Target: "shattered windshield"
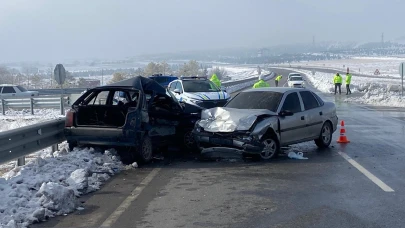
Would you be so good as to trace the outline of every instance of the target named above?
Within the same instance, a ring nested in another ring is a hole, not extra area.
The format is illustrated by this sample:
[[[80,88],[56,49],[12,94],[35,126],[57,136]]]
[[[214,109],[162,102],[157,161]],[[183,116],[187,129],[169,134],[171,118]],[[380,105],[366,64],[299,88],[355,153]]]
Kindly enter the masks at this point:
[[[267,109],[271,111],[276,112],[281,99],[283,95],[282,93],[270,91],[252,91],[250,92],[243,92],[239,94],[229,102],[229,103],[225,106],[229,108],[246,109]]]
[[[183,83],[184,91],[193,93],[194,92],[219,92],[220,90],[214,83],[208,80],[184,80]]]

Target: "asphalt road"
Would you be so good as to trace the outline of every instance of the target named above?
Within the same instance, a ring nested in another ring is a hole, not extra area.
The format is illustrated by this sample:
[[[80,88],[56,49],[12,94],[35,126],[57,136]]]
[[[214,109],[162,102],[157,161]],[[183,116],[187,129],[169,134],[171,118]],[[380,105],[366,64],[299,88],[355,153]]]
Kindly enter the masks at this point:
[[[177,160],[168,165],[161,161],[157,161],[145,167],[123,172],[112,179],[99,191],[82,198],[84,210],[65,216],[53,218],[47,222],[38,224],[31,227],[123,227],[231,227],[235,228],[264,227],[323,227],[403,227],[405,208],[405,180],[402,175],[405,171],[405,147],[403,143],[405,139],[405,110],[392,108],[387,109],[349,104],[342,102],[346,95],[319,94],[326,100],[337,103],[339,120],[344,120],[348,137],[351,142],[345,145],[335,143],[338,136],[336,132],[330,149],[319,151],[312,142],[292,146],[288,151],[301,151],[309,160],[291,160],[284,155],[270,162],[240,161],[229,161],[205,162],[192,159]],[[275,70],[287,77],[289,71],[282,70]]]

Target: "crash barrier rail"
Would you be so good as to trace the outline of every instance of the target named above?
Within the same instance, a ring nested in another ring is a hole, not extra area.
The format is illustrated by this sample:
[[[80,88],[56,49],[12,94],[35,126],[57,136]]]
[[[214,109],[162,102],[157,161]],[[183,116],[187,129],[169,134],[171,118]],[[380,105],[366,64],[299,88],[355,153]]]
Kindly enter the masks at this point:
[[[65,118],[60,118],[60,119],[48,121],[27,126],[11,130],[4,132],[0,132],[0,164],[13,160],[17,159],[17,166],[25,165],[25,156],[27,155],[46,148],[52,146],[52,152],[59,150],[57,145],[65,140],[64,132],[65,122]]]
[[[227,91],[227,93],[233,93],[250,86],[253,86],[258,80],[257,78],[253,78],[248,81],[243,83],[238,84],[229,86],[224,85]],[[272,73],[265,75],[264,76],[264,80],[268,80],[272,79],[275,75],[275,74],[273,71]]]
[[[39,95],[57,95],[62,93],[63,91],[63,94],[80,94],[85,91],[89,89],[87,88],[64,88],[63,90],[59,89],[37,89],[34,91],[38,91]]]
[[[61,115],[64,115],[64,107],[70,105],[70,100],[69,96],[42,96],[44,97],[40,97],[18,98],[6,98],[0,99],[1,107],[3,116],[4,115],[6,115],[6,111],[7,109],[24,108],[30,108],[31,114],[34,115],[34,109],[37,108],[60,108],[61,112]]]

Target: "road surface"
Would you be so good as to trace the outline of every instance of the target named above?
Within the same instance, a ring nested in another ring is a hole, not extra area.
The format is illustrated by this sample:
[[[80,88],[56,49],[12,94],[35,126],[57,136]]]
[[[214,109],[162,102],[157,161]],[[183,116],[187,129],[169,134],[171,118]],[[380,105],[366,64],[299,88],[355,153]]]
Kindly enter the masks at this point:
[[[31,227],[139,227],[143,228],[152,227],[231,227],[235,228],[264,227],[309,227],[313,228],[336,227],[403,227],[405,208],[405,180],[402,175],[405,171],[405,122],[405,109],[387,109],[343,103],[344,94],[335,96],[320,94],[325,100],[334,101],[338,108],[339,120],[345,120],[347,135],[351,143],[344,145],[335,143],[338,136],[336,132],[330,149],[319,151],[313,142],[291,146],[290,151],[302,151],[309,160],[290,160],[285,155],[269,162],[235,161],[204,162],[191,159],[180,159],[168,165],[158,161],[146,167],[125,171],[116,176],[97,192],[82,198],[84,210],[65,216],[53,218],[47,222],[38,224]],[[287,77],[289,71],[284,70],[275,70]],[[285,77],[280,84],[285,84]]]

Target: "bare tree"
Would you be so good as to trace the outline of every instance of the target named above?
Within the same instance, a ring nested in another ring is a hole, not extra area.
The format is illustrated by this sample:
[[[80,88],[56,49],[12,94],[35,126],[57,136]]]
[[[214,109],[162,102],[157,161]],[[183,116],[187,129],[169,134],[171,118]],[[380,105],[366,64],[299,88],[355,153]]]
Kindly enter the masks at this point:
[[[219,79],[221,80],[227,77],[228,76],[228,72],[223,68],[217,67],[213,68],[210,71],[209,75],[212,76],[214,74],[216,74],[218,78]]]
[[[111,79],[109,83],[111,84],[112,83],[118,82],[126,79],[126,75],[122,74],[124,73],[117,72],[113,74],[113,78]]]
[[[1,67],[0,68],[0,84],[13,84],[13,77],[12,75],[7,68]]]
[[[194,60],[190,60],[188,63],[184,63],[184,64],[179,70],[179,75],[186,76],[196,76],[202,73],[199,69],[200,68],[198,62]]]

